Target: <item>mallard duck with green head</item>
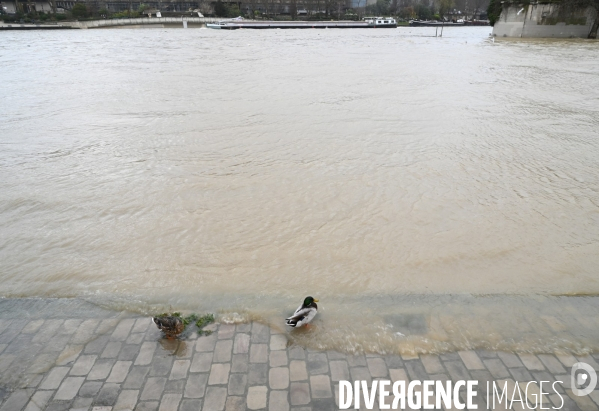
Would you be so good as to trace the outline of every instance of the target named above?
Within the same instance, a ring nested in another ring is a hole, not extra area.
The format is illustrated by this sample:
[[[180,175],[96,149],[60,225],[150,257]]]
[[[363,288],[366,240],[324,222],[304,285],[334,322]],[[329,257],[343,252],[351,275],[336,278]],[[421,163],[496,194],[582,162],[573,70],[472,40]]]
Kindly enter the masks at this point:
[[[316,316],[318,308],[316,302],[320,301],[318,300],[308,295],[304,300],[302,304],[296,310],[292,316],[286,319],[286,323],[290,326],[296,328],[306,325]]]

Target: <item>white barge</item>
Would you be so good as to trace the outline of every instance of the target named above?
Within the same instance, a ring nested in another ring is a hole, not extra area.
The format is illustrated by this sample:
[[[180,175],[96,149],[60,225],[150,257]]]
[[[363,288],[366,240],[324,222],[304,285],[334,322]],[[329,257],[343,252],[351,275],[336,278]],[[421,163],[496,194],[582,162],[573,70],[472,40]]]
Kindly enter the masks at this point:
[[[396,28],[397,24],[396,20],[392,18],[374,17],[368,17],[360,21],[257,21],[237,19],[220,21],[216,23],[207,24],[207,28],[228,30],[243,29],[302,29],[319,28],[323,29],[334,28]]]

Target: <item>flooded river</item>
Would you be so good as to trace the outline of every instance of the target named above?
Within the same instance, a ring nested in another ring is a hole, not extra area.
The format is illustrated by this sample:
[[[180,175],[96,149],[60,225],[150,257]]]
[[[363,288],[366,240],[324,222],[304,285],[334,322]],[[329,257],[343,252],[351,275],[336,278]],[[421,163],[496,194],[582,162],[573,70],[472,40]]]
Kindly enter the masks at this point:
[[[241,30],[229,32],[199,29],[105,30],[0,33],[0,297],[80,297],[108,307],[148,313],[171,310],[219,313],[225,322],[257,318],[280,327],[307,294],[320,299],[316,328],[290,334],[298,342],[315,348],[383,352],[436,352],[470,347],[542,352],[599,350],[599,123],[599,47],[592,41],[490,41],[491,27],[445,28],[442,38],[434,38],[434,28],[400,28],[396,30]]]

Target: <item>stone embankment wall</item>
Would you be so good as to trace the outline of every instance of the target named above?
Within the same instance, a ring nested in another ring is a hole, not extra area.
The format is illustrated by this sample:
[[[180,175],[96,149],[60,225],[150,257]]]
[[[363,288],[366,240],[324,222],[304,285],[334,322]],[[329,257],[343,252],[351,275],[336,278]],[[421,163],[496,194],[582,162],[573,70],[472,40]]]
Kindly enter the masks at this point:
[[[524,5],[510,4],[504,6],[500,17],[493,27],[493,36],[498,37],[547,38],[587,38],[591,30],[596,14],[595,9],[589,8],[572,11],[567,11],[558,4],[534,4]]]

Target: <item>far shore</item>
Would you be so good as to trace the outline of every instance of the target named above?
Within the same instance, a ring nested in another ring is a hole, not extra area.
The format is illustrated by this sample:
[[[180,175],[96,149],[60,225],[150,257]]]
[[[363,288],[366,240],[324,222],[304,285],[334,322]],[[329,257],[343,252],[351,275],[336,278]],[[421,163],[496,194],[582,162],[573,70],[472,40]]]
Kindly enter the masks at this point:
[[[72,29],[105,28],[121,28],[125,27],[130,28],[205,28],[207,23],[225,20],[227,18],[209,17],[190,17],[183,16],[179,17],[163,17],[159,18],[155,17],[150,18],[146,17],[87,20],[66,20],[58,22],[41,22],[29,23],[7,22],[0,22],[0,30],[49,30]],[[409,27],[409,22],[398,22],[397,25],[403,27]],[[344,20],[330,20],[333,21],[346,21]]]

